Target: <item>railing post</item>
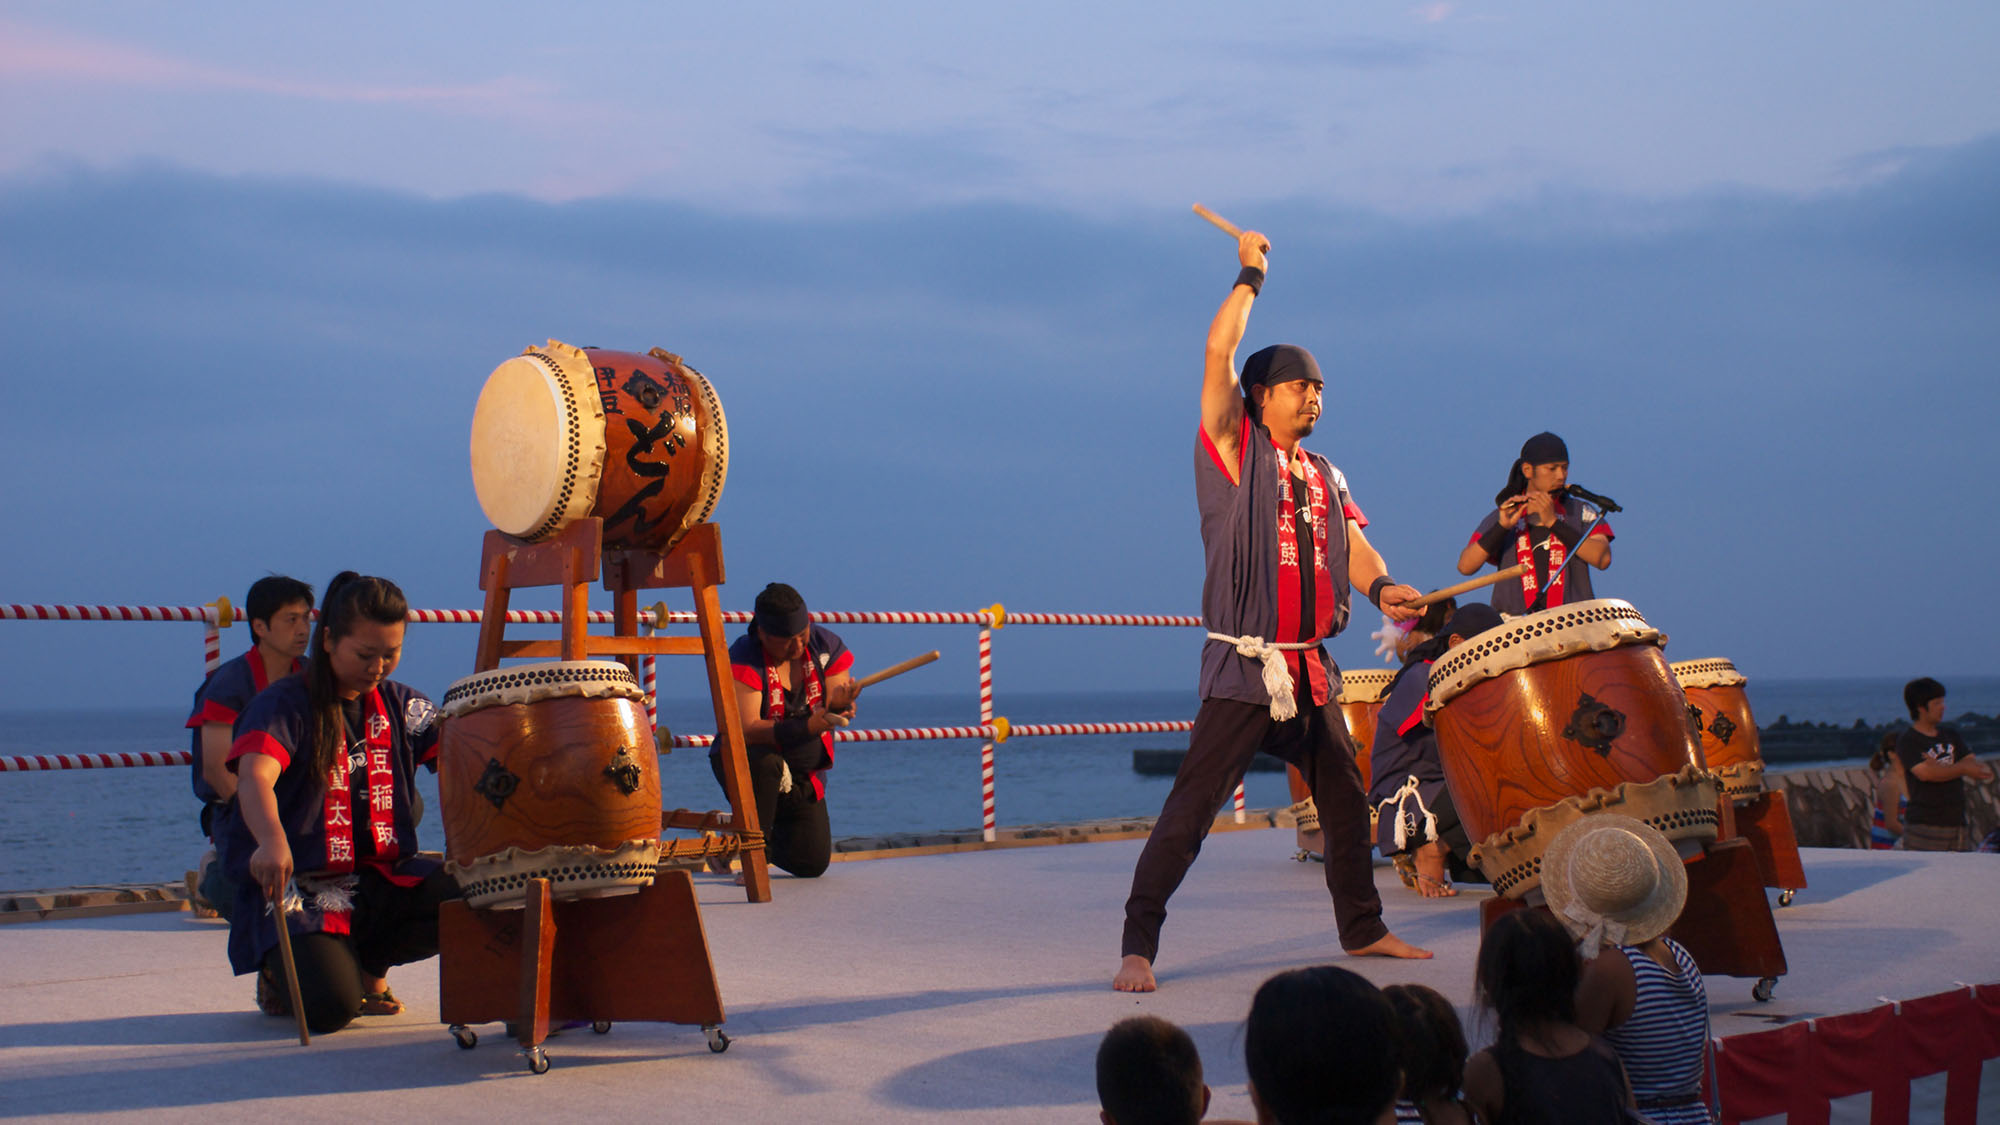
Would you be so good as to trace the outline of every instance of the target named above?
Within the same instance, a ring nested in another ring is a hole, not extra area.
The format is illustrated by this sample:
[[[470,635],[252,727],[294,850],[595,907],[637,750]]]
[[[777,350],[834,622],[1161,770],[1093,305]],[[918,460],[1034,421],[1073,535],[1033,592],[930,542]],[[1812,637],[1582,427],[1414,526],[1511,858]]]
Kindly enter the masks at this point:
[[[982,726],[990,726],[994,718],[991,659],[991,630],[1005,624],[1004,610],[998,602],[984,613],[989,622],[979,632],[979,675],[980,721]],[[985,842],[995,842],[997,838],[996,822],[994,743],[990,739],[982,743],[981,756],[982,812],[982,837]]]

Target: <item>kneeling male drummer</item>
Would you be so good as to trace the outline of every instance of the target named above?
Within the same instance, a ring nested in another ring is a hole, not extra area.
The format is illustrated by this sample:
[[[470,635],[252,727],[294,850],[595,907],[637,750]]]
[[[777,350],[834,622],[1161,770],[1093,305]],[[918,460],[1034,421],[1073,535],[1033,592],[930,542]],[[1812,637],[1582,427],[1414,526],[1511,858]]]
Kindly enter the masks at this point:
[[[311,631],[314,592],[308,584],[287,576],[269,575],[252,583],[245,600],[245,611],[254,643],[247,652],[219,666],[196,691],[186,728],[192,730],[192,787],[202,804],[201,831],[212,840],[220,836],[217,818],[230,814],[236,793],[238,776],[226,768],[233,736],[233,725],[253,698],[272,683],[302,669]],[[235,898],[234,888],[226,884],[221,864],[204,857],[204,869],[190,881],[190,899],[226,916]]]
[[[857,693],[851,678],[852,655],[837,634],[811,623],[804,599],[789,584],[771,583],[758,595],[749,631],[730,646],[730,654],[754,800],[772,864],[796,876],[809,879],[823,874],[830,862],[831,840],[823,773],[833,765],[832,730],[853,718]],[[720,743],[710,748],[710,764],[719,783],[723,779]]]

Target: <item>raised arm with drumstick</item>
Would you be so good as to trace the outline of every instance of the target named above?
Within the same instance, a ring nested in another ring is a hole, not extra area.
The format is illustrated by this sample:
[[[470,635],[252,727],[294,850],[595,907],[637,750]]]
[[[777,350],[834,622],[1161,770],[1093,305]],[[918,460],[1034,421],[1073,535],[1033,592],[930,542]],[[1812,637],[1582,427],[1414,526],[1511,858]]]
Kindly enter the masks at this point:
[[[1392,617],[1409,617],[1416,590],[1395,582],[1361,530],[1367,523],[1340,473],[1327,459],[1300,448],[1321,417],[1323,379],[1312,353],[1291,344],[1255,351],[1237,372],[1234,358],[1266,275],[1269,241],[1257,231],[1234,232],[1241,270],[1208,329],[1195,459],[1195,490],[1207,563],[1202,605],[1209,637],[1203,650],[1198,713],[1186,758],[1134,871],[1114,988],[1148,992],[1158,985],[1152,968],[1167,899],[1181,882],[1220,806],[1260,748],[1299,767],[1318,805],[1325,842],[1325,872],[1343,949],[1352,954],[1429,957],[1387,931],[1373,880],[1363,788],[1343,721],[1335,706],[1340,674],[1322,645],[1348,622],[1350,590],[1362,592]]]

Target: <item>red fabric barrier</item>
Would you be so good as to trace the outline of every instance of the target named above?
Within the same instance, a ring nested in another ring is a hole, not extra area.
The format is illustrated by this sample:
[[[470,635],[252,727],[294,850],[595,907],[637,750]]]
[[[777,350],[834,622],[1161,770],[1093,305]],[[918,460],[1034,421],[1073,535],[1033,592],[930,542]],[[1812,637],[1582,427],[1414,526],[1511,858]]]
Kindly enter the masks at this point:
[[[1989,1070],[2000,1076],[2000,983],[1992,983],[1715,1041],[1715,1075],[1725,1125],[1773,1117],[1791,1125],[1828,1125],[1833,1100],[1869,1094],[1869,1125],[1909,1125],[1913,1120],[1942,1122],[1946,1125],[1978,1125],[1983,1116],[1999,1122],[2000,1082],[1983,1080]],[[1913,1081],[1922,1095],[1913,1095]]]
[[[1799,1022],[1764,1031],[1717,1039],[1715,1056],[1717,1084],[1720,1091],[1724,1125],[1736,1125],[1741,1121],[1785,1114],[1793,1110],[1798,1080],[1804,1073],[1810,1024]]]
[[[1824,1125],[1829,1119],[1830,1100],[1867,1092],[1871,1098],[1870,1125],[1908,1125],[1912,1051],[1908,1050],[1907,1025],[1894,1004],[1884,1004],[1878,1008],[1814,1020],[1807,1041],[1808,1085],[1814,1087],[1814,1105],[1794,1110],[1788,1125]]]

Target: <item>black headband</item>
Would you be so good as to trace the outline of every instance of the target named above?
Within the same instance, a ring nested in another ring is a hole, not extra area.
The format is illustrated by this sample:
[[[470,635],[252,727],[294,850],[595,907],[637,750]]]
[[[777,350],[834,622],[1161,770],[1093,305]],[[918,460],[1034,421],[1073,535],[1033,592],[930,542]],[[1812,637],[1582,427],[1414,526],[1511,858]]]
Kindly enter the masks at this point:
[[[1528,439],[1521,448],[1520,459],[1529,464],[1547,464],[1559,462],[1568,462],[1569,456],[1564,440],[1552,432],[1542,432]]]
[[[1318,364],[1309,351],[1296,345],[1280,344],[1264,348],[1252,354],[1244,363],[1240,384],[1246,397],[1254,386],[1273,386],[1288,382],[1302,380],[1323,385],[1324,381]]]

